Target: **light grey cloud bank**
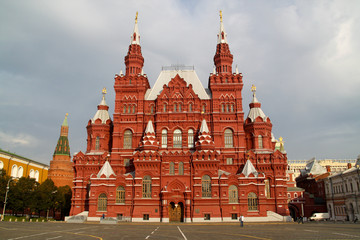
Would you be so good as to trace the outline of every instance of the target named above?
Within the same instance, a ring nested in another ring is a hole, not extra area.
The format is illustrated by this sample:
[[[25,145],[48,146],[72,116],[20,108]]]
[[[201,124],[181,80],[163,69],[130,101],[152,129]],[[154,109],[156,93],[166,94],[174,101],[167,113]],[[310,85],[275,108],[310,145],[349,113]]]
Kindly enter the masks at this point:
[[[52,157],[65,113],[69,113],[69,139],[72,152],[86,149],[86,124],[96,111],[96,107],[101,99],[101,88],[108,88],[107,100],[112,115],[114,107],[113,76],[124,68],[124,58],[128,49],[136,11],[139,11],[139,27],[143,55],[145,59],[144,70],[153,86],[162,66],[179,63],[194,66],[203,84],[207,88],[208,77],[213,67],[213,58],[216,47],[216,38],[219,28],[219,9],[223,10],[224,25],[227,32],[230,48],[234,56],[234,63],[244,75],[243,106],[246,115],[251,97],[250,86],[256,84],[258,98],[266,115],[272,120],[275,137],[283,136],[289,159],[330,158],[355,158],[359,154],[360,114],[360,45],[360,3],[356,1],[14,1],[6,0],[0,2],[0,109],[2,113],[0,120],[0,148],[14,152],[47,164]]]

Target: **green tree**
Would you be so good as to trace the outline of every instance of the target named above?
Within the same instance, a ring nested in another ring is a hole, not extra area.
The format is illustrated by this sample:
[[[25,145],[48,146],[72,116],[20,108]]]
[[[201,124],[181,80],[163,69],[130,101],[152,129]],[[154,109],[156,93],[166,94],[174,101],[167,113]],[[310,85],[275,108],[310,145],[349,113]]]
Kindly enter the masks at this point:
[[[36,188],[33,194],[33,200],[30,205],[31,210],[34,211],[38,212],[39,216],[42,211],[49,211],[49,210],[54,208],[54,202],[55,194],[57,191],[57,187],[56,187],[51,179],[47,179],[41,184]]]
[[[5,197],[7,184],[10,178],[10,177],[6,175],[6,170],[2,169],[0,169],[0,208],[2,209],[4,205],[4,201]]]
[[[32,178],[26,177],[22,177],[16,181],[11,181],[10,186],[10,188],[8,196],[8,203],[9,209],[13,210],[16,214],[20,212],[24,213],[25,209],[29,209],[32,204],[34,200],[34,193],[37,187],[38,187],[38,183]]]
[[[63,186],[59,187],[55,196],[54,206],[56,211],[61,211],[61,218],[65,217],[63,216],[68,216],[70,211],[71,205],[71,201],[72,193],[71,188],[67,185],[65,186]]]

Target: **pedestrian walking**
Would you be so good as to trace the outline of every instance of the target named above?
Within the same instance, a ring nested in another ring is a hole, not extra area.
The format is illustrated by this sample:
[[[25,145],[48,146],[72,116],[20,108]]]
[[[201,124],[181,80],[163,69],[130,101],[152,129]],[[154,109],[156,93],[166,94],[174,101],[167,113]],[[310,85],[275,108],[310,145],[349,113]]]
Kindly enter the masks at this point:
[[[240,226],[243,227],[244,217],[243,215],[240,215],[239,219],[240,223]]]

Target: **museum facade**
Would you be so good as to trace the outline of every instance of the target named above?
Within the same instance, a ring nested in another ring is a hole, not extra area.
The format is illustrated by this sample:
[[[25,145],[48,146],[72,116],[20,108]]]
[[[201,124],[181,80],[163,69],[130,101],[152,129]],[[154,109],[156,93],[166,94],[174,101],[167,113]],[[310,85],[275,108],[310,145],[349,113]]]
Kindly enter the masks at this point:
[[[236,221],[240,215],[244,215],[248,221],[264,221],[289,215],[287,200],[287,187],[286,180],[287,156],[282,143],[274,138],[270,118],[261,110],[261,104],[256,97],[256,87],[252,88],[253,98],[245,118],[242,102],[243,77],[237,68],[233,71],[233,56],[230,51],[221,15],[220,26],[214,60],[214,69],[209,78],[207,90],[204,88],[193,67],[175,65],[163,68],[154,86],[150,87],[148,77],[143,71],[144,60],[141,50],[137,16],[128,52],[125,58],[126,72],[114,75],[115,105],[113,119],[111,119],[105,99],[106,89],[103,89],[103,95],[96,114],[87,124],[87,150],[73,155],[73,161],[75,174],[73,192],[71,215],[86,214],[89,220],[98,220],[103,216],[117,218],[118,220],[167,222]]]

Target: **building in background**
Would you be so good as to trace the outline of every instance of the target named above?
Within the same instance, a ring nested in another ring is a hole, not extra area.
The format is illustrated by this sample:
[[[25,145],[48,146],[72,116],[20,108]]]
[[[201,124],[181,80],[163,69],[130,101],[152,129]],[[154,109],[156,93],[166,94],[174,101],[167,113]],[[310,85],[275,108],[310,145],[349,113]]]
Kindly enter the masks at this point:
[[[68,114],[66,114],[65,118],[61,126],[60,136],[57,143],[53,156],[53,158],[50,162],[50,167],[48,175],[48,178],[52,180],[57,187],[67,185],[71,187],[73,186],[73,181],[74,175],[73,164],[71,160],[69,143],[68,136],[68,122],[67,118]]]
[[[348,164],[350,163],[353,167],[357,159],[321,159],[316,161],[322,166],[325,167],[329,166],[330,168],[330,172],[334,173],[339,172],[337,173],[342,172],[348,169]],[[300,170],[305,168],[308,162],[313,160],[314,158],[313,159],[307,160],[288,160],[288,163],[291,171],[293,169],[295,178],[299,176],[300,174]]]
[[[105,100],[106,89],[103,90],[103,96],[95,116],[89,120],[87,127],[87,150],[74,155],[73,159],[75,171],[71,215],[83,214],[88,216],[88,220],[99,220],[101,216],[112,217],[134,221],[180,221],[184,222],[221,221],[238,221],[239,215],[244,215],[247,221],[267,221],[274,220],[283,221],[288,214],[286,173],[287,167],[287,156],[281,139],[276,149],[277,142],[272,133],[272,124],[269,117],[265,115],[256,96],[256,88],[252,87],[253,97],[248,114],[244,117],[242,99],[243,75],[232,68],[233,56],[230,51],[221,15],[220,27],[214,60],[215,67],[209,78],[208,89],[204,88],[193,67],[177,65],[163,68],[157,80],[151,89],[147,76],[143,71],[144,59],[141,52],[140,37],[136,18],[135,25],[127,55],[125,59],[126,71],[115,76],[114,88],[116,93],[114,114],[111,120]]]
[[[313,160],[308,161],[304,169],[300,169],[300,175],[296,179],[296,186],[300,188],[304,189],[304,193],[303,197],[305,198],[304,213],[303,217],[310,217],[313,213],[322,212],[327,212],[326,203],[325,191],[323,179],[330,175],[330,169],[322,166],[319,163],[316,159],[311,159]]]
[[[328,211],[331,219],[334,220],[348,220],[353,221],[355,217],[360,220],[360,155],[359,155],[356,162],[352,168],[350,164],[348,169],[340,173],[336,173],[328,177],[323,180],[325,187],[326,199]]]
[[[49,166],[45,164],[40,163],[25,157],[0,149],[0,168],[5,170],[6,174],[14,178],[28,177],[33,178],[38,182],[41,183],[47,179],[48,175],[48,170]]]
[[[299,217],[301,217],[305,216],[304,210],[304,206],[306,203],[306,199],[305,190],[296,186],[295,175],[293,170],[288,169],[286,174],[287,180],[287,190],[288,206],[290,214],[290,215],[295,222]]]

